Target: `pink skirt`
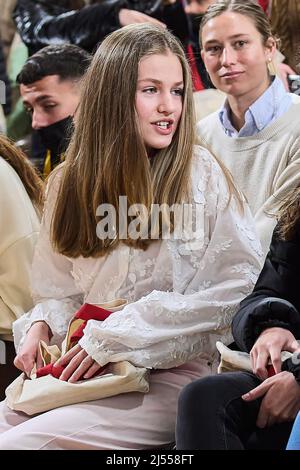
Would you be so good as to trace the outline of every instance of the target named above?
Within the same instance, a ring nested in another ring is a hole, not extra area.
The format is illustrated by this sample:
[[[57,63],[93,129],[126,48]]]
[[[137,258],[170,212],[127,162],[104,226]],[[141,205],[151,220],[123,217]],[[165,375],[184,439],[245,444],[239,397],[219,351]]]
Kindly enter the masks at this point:
[[[0,403],[0,450],[70,450],[74,449],[99,450],[153,449],[165,446],[174,442],[178,395],[185,385],[196,379],[214,372],[215,367],[202,358],[201,360],[193,361],[173,369],[152,371],[150,377],[150,390],[148,394],[136,393],[129,393],[99,400],[61,407],[32,417],[11,410],[6,406],[5,401]]]

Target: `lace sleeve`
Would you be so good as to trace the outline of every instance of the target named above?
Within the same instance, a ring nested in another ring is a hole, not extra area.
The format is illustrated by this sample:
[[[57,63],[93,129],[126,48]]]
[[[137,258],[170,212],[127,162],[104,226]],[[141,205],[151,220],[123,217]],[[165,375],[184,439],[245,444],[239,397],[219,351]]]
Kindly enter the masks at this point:
[[[154,291],[137,301],[126,306],[122,311],[114,313],[101,324],[95,321],[89,321],[80,342],[81,346],[101,365],[122,360],[127,360],[138,366],[153,368],[168,368],[180,365],[205,352],[213,355],[215,351],[215,343],[217,339],[229,340],[232,318],[240,302],[252,289],[261,268],[262,254],[259,242],[255,232],[252,217],[247,206],[242,214],[233,196],[229,201],[227,185],[219,167],[212,160],[208,152],[201,150],[198,156],[199,160],[193,169],[193,183],[194,201],[203,213],[202,223],[192,240],[170,240],[165,242],[172,253],[173,265],[173,292]]]

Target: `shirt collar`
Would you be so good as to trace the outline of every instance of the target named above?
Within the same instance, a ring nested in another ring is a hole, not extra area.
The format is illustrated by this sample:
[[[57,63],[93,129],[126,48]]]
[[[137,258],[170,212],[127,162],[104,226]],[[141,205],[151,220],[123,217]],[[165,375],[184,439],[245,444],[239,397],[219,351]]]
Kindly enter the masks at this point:
[[[249,107],[245,114],[245,123],[243,127],[239,132],[233,126],[230,119],[230,109],[227,99],[225,102],[219,113],[219,119],[227,135],[234,136],[254,135],[252,134],[260,131],[268,125],[276,114],[281,101],[285,98],[287,93],[281,80],[276,75],[272,82],[265,92]],[[248,131],[250,127],[251,129],[250,134]]]

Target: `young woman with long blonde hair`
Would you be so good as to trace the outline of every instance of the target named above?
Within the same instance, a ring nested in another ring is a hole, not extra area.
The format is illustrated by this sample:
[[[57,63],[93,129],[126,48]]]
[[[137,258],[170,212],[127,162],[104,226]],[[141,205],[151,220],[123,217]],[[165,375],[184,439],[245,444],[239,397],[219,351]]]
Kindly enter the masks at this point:
[[[182,386],[200,376],[210,373],[216,361],[215,339],[227,337],[232,315],[241,299],[249,292],[258,273],[260,248],[253,231],[251,217],[230,182],[208,151],[194,144],[193,100],[189,69],[181,46],[169,31],[149,25],[135,25],[118,30],[106,38],[99,48],[86,75],[73,138],[67,153],[66,163],[50,177],[45,212],[33,266],[33,288],[36,304],[30,312],[13,326],[18,353],[16,365],[28,374],[36,361],[38,367],[41,361],[37,350],[38,340],[59,344],[66,333],[69,320],[83,303],[97,304],[118,298],[126,299],[127,305],[101,322],[89,320],[82,339],[59,362],[65,368],[59,379],[75,383],[83,376],[87,379],[108,363],[125,360],[150,370],[150,390],[148,394],[131,393],[55,409],[32,418],[10,411],[4,401],[1,405],[0,448],[55,449],[144,449],[163,446],[174,440],[177,396]],[[179,215],[183,212],[192,223],[188,223]]]

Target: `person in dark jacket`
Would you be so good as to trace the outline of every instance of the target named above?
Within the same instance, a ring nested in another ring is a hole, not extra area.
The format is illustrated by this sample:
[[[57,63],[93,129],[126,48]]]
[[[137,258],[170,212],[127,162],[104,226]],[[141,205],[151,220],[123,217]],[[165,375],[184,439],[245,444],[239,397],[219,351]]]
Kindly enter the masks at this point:
[[[136,5],[131,6],[129,1],[123,0],[104,0],[100,2],[92,1],[90,5],[84,6],[85,2],[76,0],[56,0],[51,2],[43,0],[18,0],[13,15],[14,20],[18,31],[23,41],[28,48],[29,55],[31,55],[40,49],[46,46],[64,43],[68,43],[76,45],[91,53],[94,52],[98,45],[104,38],[108,34],[117,29],[128,24],[148,22],[163,25],[158,20],[138,11]]]
[[[232,324],[232,332],[237,348],[250,353],[253,372],[230,372],[208,377],[195,381],[184,388],[179,398],[176,438],[176,446],[178,450],[189,449],[285,449],[294,419],[300,409],[300,374],[299,345],[296,340],[300,338],[300,202],[299,191],[293,202],[284,204],[280,221],[275,230],[264,266],[253,291],[241,304]],[[280,353],[285,350],[294,353],[292,357],[281,363]],[[268,365],[271,361],[275,375],[268,377]]]
[[[204,5],[197,4],[197,9],[183,1],[177,0],[105,0],[100,2],[96,0],[90,0],[90,4],[82,8],[85,2],[80,0],[55,0],[50,3],[43,0],[18,0],[13,16],[18,31],[29,52],[29,56],[47,45],[66,43],[74,44],[92,53],[107,34],[121,27],[131,23],[151,22],[165,24],[182,43],[191,64],[194,88],[196,90],[213,87],[203,63],[199,49],[198,38],[200,14],[212,0],[207,0]]]

